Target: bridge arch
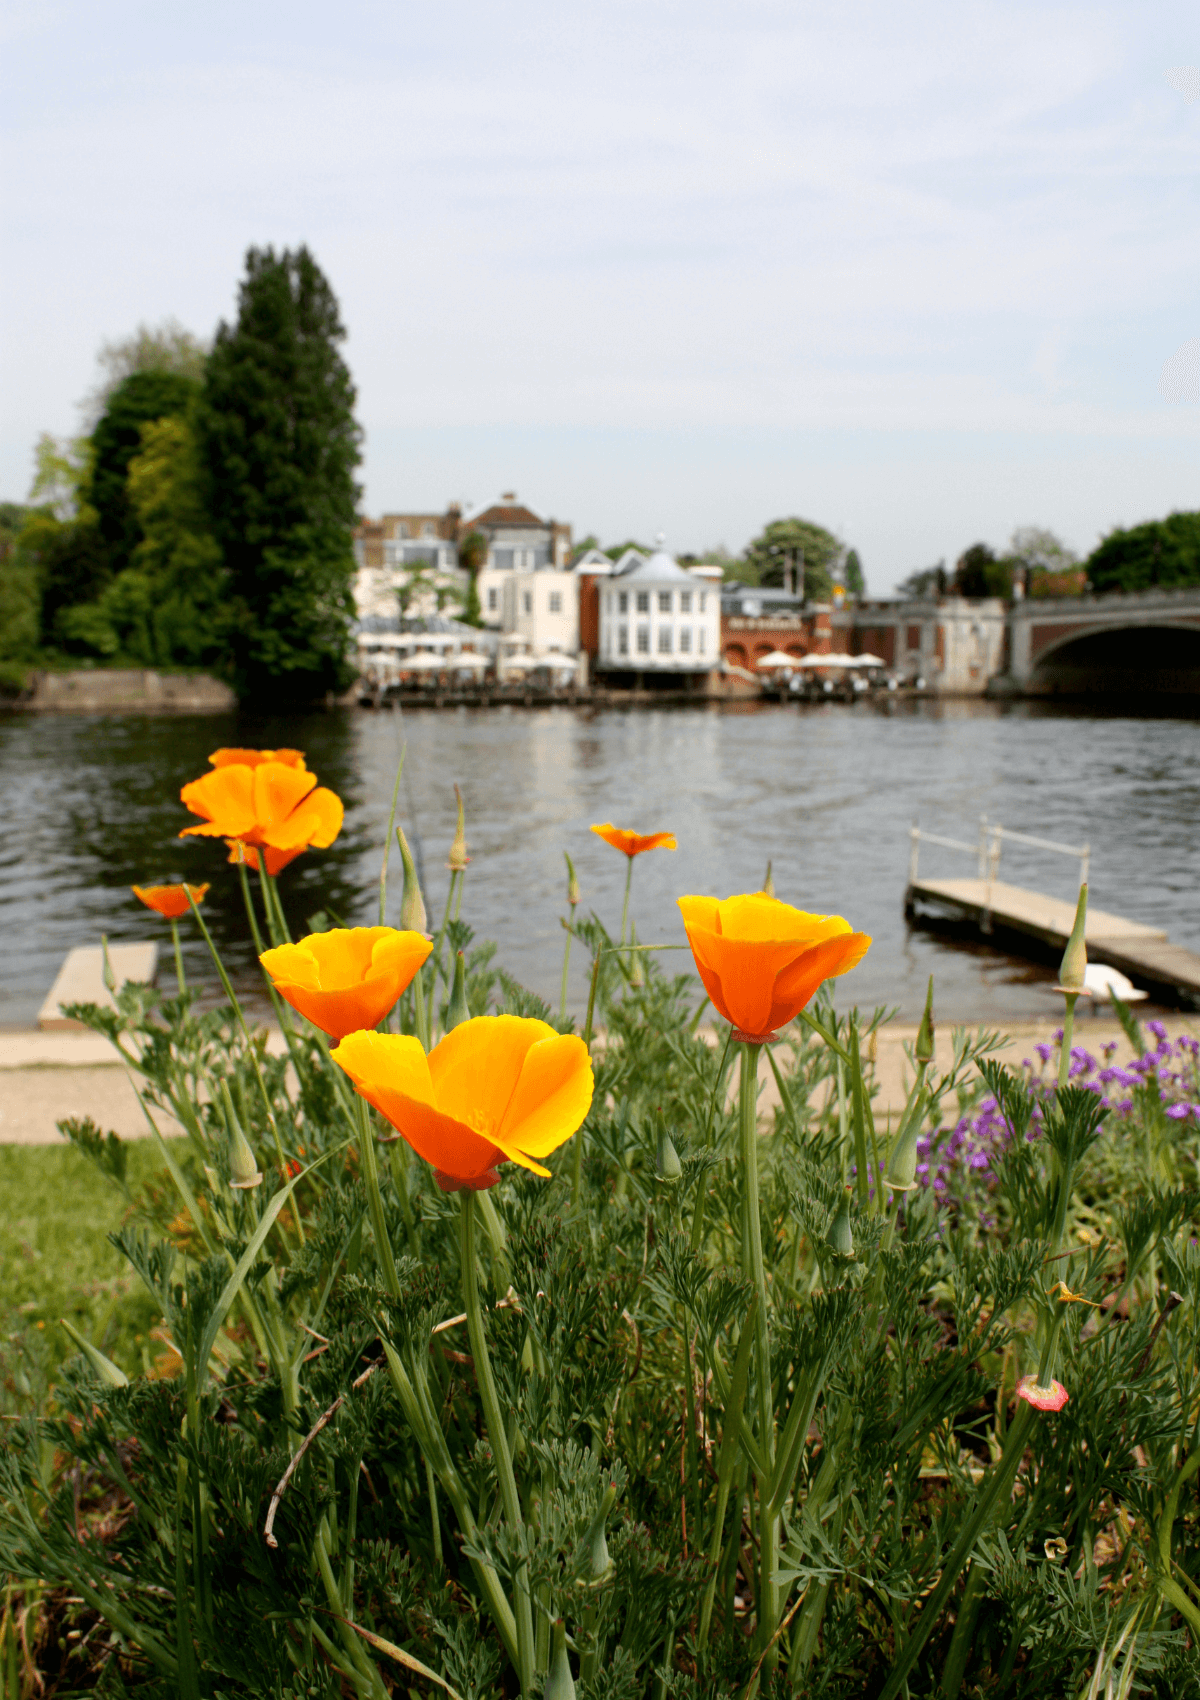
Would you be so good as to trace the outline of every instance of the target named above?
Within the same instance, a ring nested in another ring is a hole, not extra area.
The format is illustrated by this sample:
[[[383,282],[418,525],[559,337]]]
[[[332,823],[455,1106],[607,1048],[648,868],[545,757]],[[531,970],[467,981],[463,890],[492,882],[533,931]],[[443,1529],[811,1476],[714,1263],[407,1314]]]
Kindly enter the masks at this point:
[[[1200,620],[1162,616],[1117,624],[1110,620],[1059,631],[1032,659],[1030,686],[1037,693],[1081,695],[1200,695]]]

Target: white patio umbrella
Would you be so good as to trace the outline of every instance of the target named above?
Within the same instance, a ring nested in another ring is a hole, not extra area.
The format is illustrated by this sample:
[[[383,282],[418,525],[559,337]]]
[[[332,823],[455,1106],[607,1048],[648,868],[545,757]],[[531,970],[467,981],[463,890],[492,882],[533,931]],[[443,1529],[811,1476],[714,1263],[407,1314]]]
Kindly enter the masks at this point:
[[[884,659],[870,652],[866,652],[849,658],[852,665],[867,667],[880,667],[888,665]]]
[[[419,651],[410,656],[402,657],[399,662],[400,667],[405,671],[441,671],[446,669],[447,662],[444,656],[426,651]]]
[[[779,650],[774,650],[756,660],[756,667],[763,669],[775,669],[787,667],[798,667],[801,663],[801,658]]]
[[[844,654],[820,654],[810,653],[795,663],[798,667],[811,668],[842,668],[855,665],[854,660]]]
[[[516,654],[510,656],[502,657],[499,662],[499,666],[505,670],[514,670],[518,671],[531,670],[543,664],[540,658],[525,654]]]
[[[446,658],[446,665],[453,669],[467,669],[486,668],[491,664],[491,660],[488,656],[472,651],[462,651]]]

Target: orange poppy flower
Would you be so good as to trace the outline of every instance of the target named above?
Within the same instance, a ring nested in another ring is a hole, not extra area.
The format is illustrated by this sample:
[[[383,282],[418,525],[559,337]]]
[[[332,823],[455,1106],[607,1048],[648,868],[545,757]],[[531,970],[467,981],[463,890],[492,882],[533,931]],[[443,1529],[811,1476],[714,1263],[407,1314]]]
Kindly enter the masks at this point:
[[[699,975],[715,1008],[735,1028],[735,1038],[761,1043],[797,1016],[825,980],[848,972],[863,958],[872,940],[866,935],[853,932],[843,918],[807,914],[760,892],[723,899],[689,895],[678,900]]]
[[[602,825],[593,825],[590,829],[607,843],[626,854],[630,859],[646,851],[658,848],[674,850],[678,847],[673,833],[664,832],[648,835],[640,835],[630,830],[616,828],[610,822]]]
[[[260,853],[258,847],[235,839],[226,839],[230,852],[227,861],[232,865],[244,864],[258,872],[260,865]],[[304,851],[306,845],[285,851],[275,849],[269,846],[262,846],[262,856],[268,875],[274,877]]]
[[[196,904],[202,902],[209,888],[209,884],[190,886],[180,883],[147,887],[133,886],[132,891],[143,903],[164,918],[177,919],[189,911],[188,893]]]
[[[433,945],[422,934],[385,927],[334,929],[265,951],[259,959],[283,998],[322,1031],[339,1041],[357,1030],[372,1028],[390,1011],[430,953]]]
[[[306,771],[300,752],[222,750],[213,753],[214,770],[182,788],[181,800],[191,812],[202,817],[204,824],[184,829],[180,836],[196,835],[241,840],[244,844],[297,853],[313,845],[324,849],[334,841],[341,828],[344,812],[342,802],[331,790],[316,787],[316,776]]]
[[[304,772],[306,766],[303,752],[290,749],[260,750],[223,747],[212,753],[209,758],[211,764],[216,768],[233,765],[254,767],[267,762],[277,762]]]
[[[587,1048],[577,1036],[557,1034],[548,1023],[504,1014],[470,1019],[449,1032],[427,1057],[417,1039],[360,1031],[349,1036],[331,1053],[363,1097],[373,1104],[418,1154],[432,1165],[442,1190],[484,1190],[497,1182],[496,1164],[508,1159],[548,1179],[549,1171],[539,1162],[578,1131],[591,1106],[594,1084]]]

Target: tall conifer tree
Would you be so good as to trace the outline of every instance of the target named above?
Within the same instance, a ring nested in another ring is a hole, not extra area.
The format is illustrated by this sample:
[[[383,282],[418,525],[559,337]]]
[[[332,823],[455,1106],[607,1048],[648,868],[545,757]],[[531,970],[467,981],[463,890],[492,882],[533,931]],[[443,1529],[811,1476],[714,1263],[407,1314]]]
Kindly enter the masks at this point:
[[[348,683],[347,652],[354,609],[352,536],[358,493],[353,472],[360,459],[360,432],[353,416],[355,388],[338,348],[345,335],[334,293],[305,246],[294,252],[250,248],[235,326],[221,324],[207,366],[200,415],[201,449],[208,475],[211,518],[228,576],[227,637],[235,685],[243,697],[307,700]]]

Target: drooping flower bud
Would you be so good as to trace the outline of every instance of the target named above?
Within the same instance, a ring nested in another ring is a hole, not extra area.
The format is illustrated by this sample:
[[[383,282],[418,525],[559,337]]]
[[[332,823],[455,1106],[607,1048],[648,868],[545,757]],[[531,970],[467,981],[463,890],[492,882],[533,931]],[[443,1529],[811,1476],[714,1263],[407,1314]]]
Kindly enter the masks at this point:
[[[769,860],[767,866],[763,884],[761,891],[763,895],[770,897],[775,897],[775,890],[772,871],[772,861]]]
[[[255,1189],[263,1183],[263,1175],[259,1169],[255,1155],[246,1138],[234,1109],[227,1079],[222,1079],[221,1085],[224,1113],[230,1137],[230,1187],[241,1190]]]
[[[567,901],[572,908],[580,902],[580,888],[570,855],[564,852],[568,873]]]
[[[606,1581],[616,1567],[609,1553],[606,1536],[606,1522],[615,1502],[617,1490],[615,1484],[610,1483],[601,1500],[597,1513],[590,1526],[586,1536],[588,1582],[590,1586],[597,1587]]]
[[[115,995],[117,988],[116,977],[111,963],[106,936],[102,935],[101,939],[103,968],[102,973],[103,982],[110,995]]]
[[[1074,924],[1059,968],[1059,990],[1077,993],[1083,991],[1087,961],[1085,936],[1088,887],[1085,882],[1080,888]]]
[[[664,1117],[660,1111],[658,1119],[658,1126],[656,1150],[656,1172],[658,1180],[670,1184],[678,1182],[682,1175],[682,1167],[674,1144],[667,1130]]]
[[[465,837],[464,807],[461,791],[456,783],[454,787],[457,800],[457,822],[456,833],[449,852],[448,867],[454,872],[463,872],[469,862]]]
[[[853,1257],[854,1247],[850,1215],[850,1200],[853,1188],[848,1184],[844,1188],[841,1200],[827,1230],[826,1239],[830,1250],[840,1257]]]
[[[426,912],[413,856],[402,828],[396,827],[396,833],[403,864],[403,889],[401,907],[401,929],[427,934]]]
[[[915,1045],[914,1054],[917,1062],[927,1064],[934,1059],[933,985],[933,975],[929,979],[926,1002]]]
[[[60,1319],[62,1325],[72,1340],[84,1354],[100,1379],[106,1386],[114,1388],[129,1386],[128,1378],[122,1370],[94,1346],[65,1319]]]
[[[565,1624],[562,1619],[557,1619],[552,1626],[552,1648],[550,1665],[543,1692],[544,1700],[576,1700],[576,1690],[571,1671],[566,1645]]]
[[[447,1011],[446,1024],[447,1033],[472,1018],[467,1001],[465,979],[465,962],[464,953],[460,950],[456,955],[453,985]]]

